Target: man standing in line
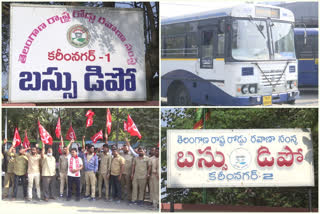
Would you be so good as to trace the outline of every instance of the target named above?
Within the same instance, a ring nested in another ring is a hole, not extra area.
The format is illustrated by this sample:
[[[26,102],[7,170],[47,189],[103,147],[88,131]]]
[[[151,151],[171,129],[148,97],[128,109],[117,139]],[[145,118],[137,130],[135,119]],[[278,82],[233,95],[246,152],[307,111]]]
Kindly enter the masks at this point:
[[[50,199],[55,199],[54,194],[55,185],[56,165],[56,160],[53,154],[52,146],[47,149],[47,154],[45,154],[45,144],[43,144],[42,147],[41,157],[42,159],[42,179],[43,189],[44,201],[48,202],[50,197]]]
[[[35,147],[31,147],[31,154],[29,153],[27,153],[28,163],[28,201],[31,201],[32,199],[32,195],[33,183],[35,182],[37,194],[37,200],[40,201],[41,194],[40,189],[40,163],[41,157],[37,152],[37,148]]]
[[[159,148],[155,148],[154,153],[154,158],[150,158],[148,173],[149,177],[151,175],[149,183],[150,185],[150,196],[153,203],[154,210],[158,208],[159,200]]]
[[[72,148],[71,151],[71,156],[69,153],[69,149],[72,144],[74,141],[75,140],[71,140],[67,147],[67,152],[66,154],[68,158],[68,174],[67,172],[68,178],[68,188],[67,201],[70,201],[72,196],[72,187],[74,183],[76,186],[76,201],[80,201],[80,172],[83,167],[83,163],[81,158],[79,157],[78,157],[76,148]]]
[[[24,199],[27,199],[27,175],[28,163],[28,159],[26,155],[26,151],[29,149],[24,149],[21,147],[20,146],[19,155],[16,155],[15,159],[14,168],[14,175],[15,173],[14,182],[14,188],[13,186],[14,195],[12,199],[14,200],[17,198],[17,194],[18,188],[19,179],[21,179],[22,182]]]
[[[122,195],[123,199],[127,199],[130,202],[132,199],[132,182],[131,177],[132,167],[134,156],[133,154],[129,154],[129,148],[130,144],[128,139],[126,138],[125,137],[126,145],[124,145],[122,149],[123,151],[122,157],[125,159],[125,162],[123,174],[121,180],[122,191]]]
[[[104,182],[106,194],[105,192],[105,200],[108,200],[109,198],[109,181],[111,166],[112,157],[110,153],[109,154],[108,141],[108,136],[109,135],[105,134],[105,143],[103,146],[103,152],[98,154],[98,156],[100,159],[100,167],[99,171],[98,184],[99,198],[102,198],[102,182]]]
[[[61,149],[63,154],[59,156],[59,166],[60,184],[60,199],[64,198],[63,197],[63,195],[65,184],[69,184],[67,183],[68,177],[67,178],[68,168],[68,159],[67,155],[68,151],[67,146],[64,145],[63,137],[61,135],[61,144],[62,142]]]
[[[113,157],[111,165],[111,175],[110,179],[112,188],[112,194],[113,200],[118,199],[116,203],[120,203],[121,197],[121,178],[124,170],[125,160],[124,158],[120,156],[115,146],[112,146],[112,153]],[[112,201],[112,199],[109,200]]]
[[[139,157],[136,157],[133,162],[131,178],[133,182],[132,202],[138,203],[138,205],[143,205],[144,197],[145,190],[147,181],[149,177],[148,175],[149,157],[145,156],[144,153],[143,149],[139,147],[138,150]]]
[[[14,194],[14,166],[16,154],[15,153],[15,149],[14,147],[16,142],[14,141],[13,140],[12,144],[7,153],[5,153],[6,158],[7,162],[7,169],[5,173],[4,183],[3,198],[3,199],[8,198],[9,194],[9,189],[11,185],[12,187],[12,193],[11,195],[13,198]],[[7,141],[5,138],[4,143],[4,144],[8,142]]]
[[[96,181],[96,176],[95,174],[98,170],[98,158],[96,154],[94,152],[94,145],[89,145],[88,147],[88,151],[86,154],[82,153],[81,155],[83,156],[84,162],[86,186],[86,191],[85,198],[90,200],[91,201],[95,201]],[[85,138],[85,136],[83,136],[82,143],[82,148],[85,148],[84,142]],[[91,199],[90,196],[90,185],[91,187]]]

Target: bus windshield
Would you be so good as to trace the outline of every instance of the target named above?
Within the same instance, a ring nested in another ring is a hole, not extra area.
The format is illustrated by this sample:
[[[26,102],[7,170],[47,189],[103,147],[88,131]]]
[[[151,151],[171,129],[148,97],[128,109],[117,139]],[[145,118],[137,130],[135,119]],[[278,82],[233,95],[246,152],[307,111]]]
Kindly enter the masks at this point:
[[[292,26],[290,23],[286,23],[274,22],[269,26],[271,26],[272,40],[272,44],[274,51],[274,59],[277,60],[290,59],[294,59],[296,58],[295,54],[294,41],[294,31]]]
[[[234,59],[239,60],[269,60],[269,55],[267,33],[266,21],[246,20],[234,20],[232,26],[233,30],[232,39],[232,55]]]
[[[248,20],[234,20],[232,26],[233,30],[232,37],[232,55],[234,59],[239,60],[271,60],[269,59],[280,60],[295,59],[294,38],[294,32],[291,23],[273,22],[269,22],[266,20],[256,20],[250,19]],[[267,33],[267,28],[269,24],[272,36]],[[270,40],[271,50],[269,53],[268,44]]]

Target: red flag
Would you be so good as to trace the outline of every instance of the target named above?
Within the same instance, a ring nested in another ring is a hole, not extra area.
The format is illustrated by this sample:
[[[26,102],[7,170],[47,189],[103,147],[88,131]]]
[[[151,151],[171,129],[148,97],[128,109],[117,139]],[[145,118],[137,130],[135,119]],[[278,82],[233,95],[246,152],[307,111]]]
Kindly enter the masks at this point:
[[[126,121],[122,121],[124,122],[124,131],[128,132],[127,126],[127,122]]]
[[[86,124],[86,128],[91,126],[93,123],[93,117],[95,113],[93,111],[89,110],[88,110],[85,116],[87,117]]]
[[[15,140],[15,146],[13,147],[18,147],[21,143],[21,139],[17,128],[15,128],[14,136],[13,141],[14,142]]]
[[[55,131],[56,137],[59,139],[61,135],[61,129],[60,118],[59,116],[58,120]]]
[[[27,132],[25,129],[25,135],[23,143],[23,147],[25,148],[29,148],[30,147],[30,143],[27,136]]]
[[[140,140],[142,136],[141,135],[133,120],[132,119],[128,113],[127,124],[127,129],[131,136],[138,136],[138,137]]]
[[[111,130],[112,120],[112,116],[110,111],[108,107],[107,112],[107,117],[106,124],[108,136],[110,134]]]
[[[92,135],[91,140],[94,142],[92,143],[96,143],[99,139],[103,139],[103,134],[101,129],[100,131],[93,136]]]
[[[73,140],[71,139],[76,140],[76,135],[72,127],[72,125],[70,125],[70,127],[67,133],[66,138],[68,140]]]
[[[52,144],[53,140],[51,136],[44,128],[40,123],[38,120],[38,123],[39,130],[41,141],[45,144],[53,145]]]

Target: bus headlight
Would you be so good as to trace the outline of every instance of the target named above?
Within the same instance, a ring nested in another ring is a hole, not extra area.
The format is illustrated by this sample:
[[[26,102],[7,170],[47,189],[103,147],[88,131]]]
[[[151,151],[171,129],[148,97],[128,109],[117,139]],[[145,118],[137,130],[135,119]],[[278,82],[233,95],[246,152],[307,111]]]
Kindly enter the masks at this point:
[[[249,92],[248,85],[243,85],[241,89],[241,91],[243,94],[247,94]]]
[[[254,94],[258,93],[257,92],[257,85],[255,84],[251,85],[249,85],[249,93]]]
[[[287,89],[292,89],[296,87],[297,83],[296,81],[287,81]]]

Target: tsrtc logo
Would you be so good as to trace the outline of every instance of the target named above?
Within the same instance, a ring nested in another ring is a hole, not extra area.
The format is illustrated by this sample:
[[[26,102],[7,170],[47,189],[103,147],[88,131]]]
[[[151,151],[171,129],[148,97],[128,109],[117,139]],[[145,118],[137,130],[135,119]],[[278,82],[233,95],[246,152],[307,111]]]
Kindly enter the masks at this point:
[[[251,156],[248,150],[247,150],[243,148],[239,148],[233,151],[232,152],[230,156],[230,162],[233,168],[240,170],[248,168],[248,167],[250,164],[251,160]]]
[[[75,47],[80,48],[84,47],[88,44],[90,39],[90,35],[88,29],[82,25],[74,25],[70,27],[67,33],[67,38],[70,44]]]

